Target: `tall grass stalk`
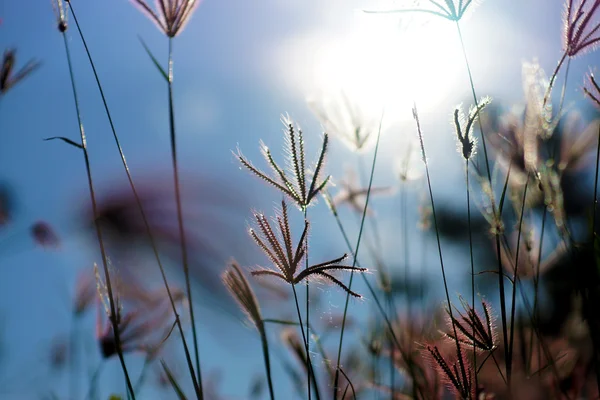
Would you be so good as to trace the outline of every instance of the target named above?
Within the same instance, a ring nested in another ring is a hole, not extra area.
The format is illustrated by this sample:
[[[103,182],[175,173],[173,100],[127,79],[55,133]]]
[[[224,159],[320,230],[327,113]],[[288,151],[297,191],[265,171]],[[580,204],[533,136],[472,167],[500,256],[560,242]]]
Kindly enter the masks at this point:
[[[508,334],[507,317],[505,293],[504,281],[504,277],[500,253],[501,247],[500,236],[495,234],[496,250],[498,255],[498,282],[500,302],[503,339],[505,351],[505,359],[510,359],[509,351]],[[459,21],[455,21],[462,51],[468,75],[469,81],[474,103],[478,105],[477,97],[471,69],[466,50],[462,33],[460,26]],[[478,109],[477,114],[478,124],[480,129],[482,144],[486,167],[487,178],[491,187],[492,180],[485,135]],[[511,367],[507,363],[506,372],[508,385],[510,386],[511,374]],[[496,214],[496,206],[493,197],[491,199],[492,214]],[[497,217],[500,218],[500,212]]]
[[[304,343],[307,343],[308,339],[308,326],[305,334],[304,327],[304,323],[303,323],[300,309],[296,290],[294,284],[291,284],[293,291],[294,298],[298,317],[299,322]],[[315,395],[317,399],[320,399],[320,393],[318,387],[316,378],[312,364],[311,359],[309,354],[306,354],[307,362],[307,372],[308,370],[307,376],[313,375],[313,387],[315,391]],[[309,386],[308,393],[309,399],[311,391]]]
[[[102,86],[94,63],[89,49],[79,24],[71,2],[69,1],[69,7],[90,63],[109,123],[117,149],[136,203],[143,221],[150,243],[152,250],[157,261],[163,282],[172,307],[176,322],[177,327],[182,341],[186,358],[196,392],[198,392],[198,383],[193,372],[193,367],[189,350],[180,319],[164,269],[161,261],[156,242],[151,230],[145,211],[131,175],[129,167],[117,134]]]
[[[534,288],[534,293],[533,316],[537,319],[539,319],[539,311],[538,307],[539,293],[539,284],[540,274],[541,260],[543,248],[545,226],[546,222],[547,212],[547,207],[545,204],[542,215],[541,229],[537,263],[536,268],[535,275],[533,280]],[[531,361],[533,353],[533,332],[531,332],[529,342],[531,345],[529,349],[529,354],[527,358],[528,364],[531,364]],[[539,343],[538,346],[538,353],[540,356],[539,347]],[[538,365],[542,363],[539,362]]]
[[[384,112],[383,111],[380,120],[371,168],[369,182],[363,211],[357,241],[353,252],[351,248],[353,256],[353,267],[357,266],[357,260],[366,218],[374,174],[377,158],[380,140],[382,124],[384,116]],[[333,391],[333,399],[337,399],[339,378],[339,372],[345,327],[349,302],[350,294],[347,293],[345,301],[343,316],[337,355],[336,368]],[[352,289],[353,278],[354,274],[351,272],[349,281],[348,288]]]
[[[309,373],[307,375],[307,381],[308,399],[311,400],[311,375],[314,375],[312,364],[310,360],[310,292],[310,285],[307,279],[306,284],[306,325],[307,333],[305,337],[305,349],[308,362]],[[308,238],[307,234],[304,239],[305,241],[305,269],[309,269],[309,259]],[[304,207],[303,212],[305,224],[308,221],[307,208],[308,207]],[[316,386],[316,380],[315,383]]]
[[[401,356],[408,366],[410,376],[412,377],[414,382],[415,372],[411,359],[407,357],[394,331],[392,324],[385,311],[373,287],[364,274],[361,274],[363,281],[367,287],[372,298],[375,301],[376,307],[383,319],[390,335]],[[331,197],[327,192],[326,197],[331,207],[330,208],[339,229],[348,248],[349,252],[353,253],[353,249],[346,231],[339,215],[331,199]],[[361,266],[360,262],[356,259],[356,264],[359,268]]]
[[[470,194],[469,179],[469,157],[465,161],[466,190],[467,208],[468,236],[469,236],[469,252],[470,256],[471,278],[471,301],[472,307],[475,307],[475,270],[474,265],[473,242],[472,237],[471,214]],[[472,316],[473,340],[473,365],[477,367],[477,356],[475,338],[475,312]],[[474,376],[475,387],[478,388],[478,378],[476,372]]]
[[[432,214],[436,236],[439,257],[445,293],[448,306],[448,310],[453,330],[455,343],[457,350],[457,355],[460,368],[460,373],[462,374],[463,382],[469,382],[463,360],[461,347],[458,338],[455,321],[453,316],[452,305],[449,294],[441,246],[441,242],[436,215],[435,204],[432,189],[429,168],[426,156],[424,141],[417,109],[416,102],[413,107],[413,116],[415,120],[420,144],[421,147],[422,159],[425,165],[426,176],[430,200],[432,208]]]
[[[593,248],[595,248],[596,238],[596,217],[598,201],[598,183],[600,163],[600,123],[599,126],[597,141],[596,158],[594,181],[594,194],[593,201],[592,216],[591,231],[592,235],[591,240],[592,240]]]
[[[173,94],[173,59],[172,55],[173,51],[173,37],[168,37],[168,91],[169,113],[169,124],[174,183],[179,234],[187,297],[189,302],[189,312],[193,338],[197,384],[195,388],[197,396],[201,400],[203,399],[203,393],[202,378],[200,366],[199,350],[197,332],[195,320],[193,300],[189,273],[188,256],[182,208],[180,186],[179,172],[177,156],[176,137]],[[189,372],[193,374],[193,369]]]
[[[515,319],[516,305],[516,293],[518,281],[517,279],[518,275],[518,266],[520,251],[520,243],[522,231],[522,225],[525,212],[525,206],[530,175],[528,173],[527,176],[523,192],[523,198],[520,213],[518,229],[515,260],[515,266],[513,276],[513,282],[511,306],[511,312],[510,316],[511,326],[509,341],[509,357],[506,361],[507,368],[508,370],[508,365],[512,364],[513,349],[514,343],[514,331],[516,323]]]
[[[128,390],[131,394],[133,399],[135,399],[134,391],[125,362],[121,344],[120,335],[117,318],[117,310],[115,306],[114,295],[108,267],[108,261],[104,243],[100,226],[98,219],[97,205],[87,147],[87,140],[82,121],[78,96],[75,81],[70,51],[66,31],[62,33],[65,48],[68,67],[80,135],[81,143],[81,149],[84,156],[84,161],[87,177],[94,220],[94,224],[101,255],[110,306],[110,320],[115,339],[116,349],[125,378]]]

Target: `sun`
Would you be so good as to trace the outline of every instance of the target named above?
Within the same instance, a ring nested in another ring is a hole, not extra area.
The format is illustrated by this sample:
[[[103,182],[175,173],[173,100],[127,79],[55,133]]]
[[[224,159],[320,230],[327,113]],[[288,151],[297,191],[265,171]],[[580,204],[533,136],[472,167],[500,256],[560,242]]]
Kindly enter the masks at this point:
[[[323,95],[342,92],[360,106],[365,113],[379,115],[382,109],[391,110],[410,109],[415,101],[421,109],[433,108],[442,99],[448,96],[455,86],[461,67],[455,30],[444,21],[433,21],[422,26],[399,27],[398,18],[380,15],[368,15],[357,11],[356,22],[351,31],[336,37],[322,37],[314,41],[312,63],[306,65],[304,89],[308,88]]]

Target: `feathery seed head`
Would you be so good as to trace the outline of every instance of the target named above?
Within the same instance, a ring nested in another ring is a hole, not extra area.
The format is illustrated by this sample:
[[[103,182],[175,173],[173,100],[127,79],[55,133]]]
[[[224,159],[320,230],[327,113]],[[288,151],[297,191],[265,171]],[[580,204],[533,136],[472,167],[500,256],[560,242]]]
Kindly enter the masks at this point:
[[[600,86],[595,78],[594,74],[591,70],[586,76],[586,79],[589,83],[589,87],[584,85],[583,89],[586,96],[591,99],[596,107],[600,109]]]
[[[566,53],[569,57],[573,57],[584,52],[594,50],[600,41],[600,23],[597,18],[600,12],[600,0],[578,0],[578,6],[575,5],[575,0],[566,0],[563,16],[563,47]]]
[[[201,0],[156,0],[156,7],[158,11],[153,10],[147,3],[146,0],[131,0],[136,6],[154,22],[165,35],[171,38],[175,37],[182,31],[189,20],[196,7],[197,7]]]
[[[365,207],[367,194],[371,196],[388,194],[392,192],[392,188],[390,187],[378,186],[380,187],[373,186],[369,189],[368,187],[360,188],[358,183],[358,179],[356,173],[353,169],[346,169],[346,176],[340,181],[341,189],[332,200],[333,207],[337,209],[341,204],[346,204],[354,211],[361,216]],[[367,215],[372,216],[373,212],[371,208],[367,208]]]
[[[238,264],[233,260],[229,263],[229,267],[222,275],[223,282],[230,293],[248,317],[251,323],[260,331],[264,330],[263,322],[259,304],[257,299],[247,279]]]
[[[346,144],[353,151],[360,152],[369,149],[374,142],[379,124],[377,119],[367,117],[358,104],[350,99],[346,94],[342,92],[337,96],[330,98],[322,98],[318,100],[311,100],[308,102],[309,106],[321,123],[325,131],[336,137]]]
[[[175,327],[175,323],[170,301],[163,290],[150,293],[145,299],[139,299],[133,310],[121,316],[122,306],[119,306],[119,315],[117,319],[108,318],[109,322],[104,323],[99,306],[96,329],[97,339],[104,358],[108,358],[117,353],[119,344],[123,353],[134,352],[143,352],[148,357],[155,357]],[[177,296],[174,300],[177,306],[185,306],[185,297]],[[112,324],[116,324],[119,334],[120,344],[116,340]]]
[[[398,158],[396,158],[395,165],[396,176],[403,182],[411,181],[420,179],[424,174],[423,164],[421,163],[418,140],[414,137],[410,137],[403,141]]]
[[[288,116],[282,116],[282,122],[285,127],[285,153],[287,157],[287,169],[281,168],[274,159],[270,150],[265,144],[261,142],[261,153],[273,171],[272,177],[257,168],[248,160],[244,157],[239,149],[236,155],[241,164],[254,174],[292,199],[301,210],[305,210],[325,187],[330,180],[330,176],[320,179],[324,166],[328,143],[328,135],[324,134],[323,141],[318,159],[311,174],[306,167],[303,132],[291,120]],[[312,174],[312,180],[306,179]]]
[[[16,55],[16,49],[7,49],[4,53],[2,63],[0,70],[0,97],[5,94],[14,86],[29,75],[32,72],[40,66],[41,63],[31,60],[17,72],[15,71]]]
[[[473,129],[473,125],[479,116],[479,114],[485,107],[491,103],[491,97],[483,97],[476,106],[472,106],[469,110],[468,118],[466,117],[460,104],[455,110],[453,116],[453,120],[458,143],[458,149],[465,159],[468,160],[475,154],[476,138],[472,135]]]
[[[455,307],[455,311],[451,317],[450,310],[446,309],[448,316],[448,324],[451,330],[453,325],[456,327],[457,338],[452,331],[443,333],[452,340],[457,340],[464,345],[468,349],[475,347],[476,351],[493,351],[497,346],[494,325],[494,319],[489,304],[482,300],[482,306],[484,318],[483,320],[479,313],[462,298],[460,299],[464,312],[462,312]]]
[[[63,33],[68,29],[67,21],[67,7],[64,3],[70,0],[52,0],[52,4],[55,15],[57,22],[57,27],[60,32]]]
[[[277,224],[277,229],[273,229],[271,223],[263,214],[255,213],[257,229],[250,229],[249,233],[257,245],[276,268],[276,270],[261,268],[252,272],[252,276],[273,276],[281,279],[290,284],[295,285],[309,278],[321,278],[335,284],[354,297],[362,297],[357,293],[352,291],[331,273],[342,271],[365,272],[368,269],[338,264],[347,258],[346,254],[339,258],[311,266],[296,274],[306,253],[306,237],[308,233],[309,223],[305,220],[303,234],[294,249],[286,204],[283,200],[280,214],[272,220]]]
[[[431,358],[431,366],[435,369],[441,380],[446,382],[451,392],[453,392],[457,399],[466,400],[476,400],[476,389],[474,383],[474,373],[473,368],[470,362],[463,352],[458,356],[462,358],[454,361],[448,361],[441,353],[438,346],[425,345],[425,347]],[[461,363],[465,368],[464,374],[462,371]]]
[[[482,1],[476,0],[425,0],[426,5],[422,7],[418,1],[404,8],[384,11],[368,11],[372,13],[420,13],[427,14],[443,18],[452,21],[457,22],[463,19],[467,13],[472,12],[476,5]]]

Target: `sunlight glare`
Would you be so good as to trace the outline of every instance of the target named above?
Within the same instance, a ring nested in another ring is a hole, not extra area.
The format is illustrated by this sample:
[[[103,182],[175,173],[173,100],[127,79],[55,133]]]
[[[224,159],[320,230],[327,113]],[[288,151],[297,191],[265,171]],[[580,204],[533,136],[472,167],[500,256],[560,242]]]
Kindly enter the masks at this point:
[[[391,18],[383,15],[367,15],[358,10],[355,24],[352,31],[345,36],[331,39],[323,39],[316,43],[315,55],[309,73],[309,87],[320,94],[342,92],[362,107],[365,114],[380,115],[383,106],[388,110],[407,110],[402,115],[409,115],[414,100],[418,103],[420,108],[427,109],[435,106],[441,98],[448,95],[454,86],[461,67],[456,36],[453,26],[442,21],[432,21],[425,26],[399,28],[398,17]]]

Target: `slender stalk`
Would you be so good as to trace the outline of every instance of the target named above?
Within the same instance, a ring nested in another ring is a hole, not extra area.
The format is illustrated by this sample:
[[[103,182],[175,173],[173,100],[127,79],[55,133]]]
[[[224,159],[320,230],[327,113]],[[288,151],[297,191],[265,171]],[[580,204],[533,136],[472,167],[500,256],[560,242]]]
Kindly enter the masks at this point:
[[[91,377],[90,382],[88,393],[86,397],[86,399],[92,399],[96,397],[97,393],[97,382],[100,375],[100,373],[105,363],[103,359],[96,368],[93,373]]]
[[[310,286],[308,280],[306,282],[306,315],[307,333],[305,343],[305,347],[307,359],[310,359],[310,339],[308,334],[310,331]],[[306,235],[305,240],[305,269],[309,269],[308,240],[308,235]],[[307,374],[307,378],[308,400],[311,400],[311,373]],[[307,207],[304,207],[304,211],[303,209],[305,224],[307,220]],[[312,370],[312,362],[309,368]]]
[[[361,274],[363,281],[367,287],[371,296],[375,302],[376,306],[384,321],[390,335],[394,342],[394,344],[398,349],[399,353],[403,360],[407,365],[411,377],[416,376],[414,367],[411,359],[407,357],[393,329],[393,327],[373,287],[364,274]],[[335,207],[331,207],[331,210],[345,242],[349,252],[353,253],[353,249],[346,231],[339,216]],[[359,268],[361,266],[360,262],[357,259],[356,264]],[[420,392],[421,388],[416,389]]]
[[[73,310],[71,318],[71,324],[69,336],[69,353],[68,351],[69,359],[69,399],[78,398],[79,392],[78,382],[79,375],[75,372],[78,372],[77,363],[78,343],[79,345],[77,326],[78,319],[76,314]]]
[[[534,286],[534,301],[532,313],[537,320],[539,318],[538,301],[538,296],[540,273],[540,269],[542,253],[544,236],[545,227],[547,212],[547,207],[545,204],[543,210],[541,227],[540,240],[536,270],[536,273],[533,280]],[[528,369],[531,362],[533,351],[533,336],[534,332],[531,332],[530,337],[530,341],[529,354],[527,358],[528,364]],[[539,349],[539,343],[538,346],[538,354],[540,354]]]
[[[559,61],[550,79],[549,84],[546,91],[543,102],[543,107],[544,109],[550,97],[551,92],[561,67],[568,55],[566,51],[565,51]]]
[[[302,336],[304,343],[308,342],[307,341],[308,329],[308,325],[306,335],[304,329],[304,324],[303,324],[296,290],[294,284],[291,284],[293,291],[296,308],[301,330]],[[308,373],[307,376],[313,374],[313,386],[315,390],[315,395],[317,399],[320,399],[320,393],[318,389],[316,378],[314,375],[314,371],[311,360],[310,355],[306,354],[308,366],[307,364]],[[309,389],[309,395],[310,393],[310,387]]]
[[[137,381],[136,382],[134,387],[136,391],[139,391],[142,387],[146,378],[148,370],[152,362],[152,358],[147,356],[144,361],[144,363],[141,371]]]
[[[598,201],[597,192],[598,194],[598,184],[600,161],[600,125],[599,123],[598,142],[597,146],[596,163],[595,170],[594,193],[592,214],[592,222],[591,226],[592,234],[592,244],[595,244],[596,238],[596,217]]]
[[[473,242],[472,237],[471,214],[470,198],[469,175],[469,159],[465,159],[466,186],[467,210],[469,244],[471,275],[471,302],[473,309],[475,306],[475,272],[474,265]],[[475,328],[476,324],[475,319],[475,312],[472,316],[473,340],[473,365],[477,367],[477,354],[475,340]],[[478,388],[478,378],[477,374],[474,374],[475,387]]]
[[[263,329],[259,329],[261,340],[263,352],[263,356],[265,364],[267,379],[269,389],[270,399],[273,400],[275,399],[272,379],[271,374],[271,370],[269,350],[267,338],[263,320],[262,322],[261,320],[262,328]]]
[[[518,273],[518,267],[520,248],[520,242],[522,231],[522,224],[524,216],[526,199],[529,180],[529,173],[527,176],[523,194],[523,199],[521,208],[521,212],[519,220],[519,226],[518,231],[516,248],[515,265],[513,277],[512,299],[511,308],[511,314],[510,318],[511,324],[511,328],[509,342],[509,357],[506,361],[507,368],[508,370],[508,365],[512,363],[514,339],[515,320],[516,304],[517,277]]]
[[[171,151],[174,179],[174,185],[179,233],[186,288],[186,292],[189,302],[189,311],[191,323],[193,339],[197,382],[196,393],[199,399],[203,399],[203,393],[202,378],[200,366],[199,350],[196,326],[193,308],[193,301],[189,273],[188,256],[185,231],[183,218],[181,198],[179,172],[177,157],[176,136],[173,97],[173,76],[172,37],[168,38],[168,87],[169,109],[169,125],[170,131]]]
[[[383,111],[380,120],[378,132],[375,147],[373,159],[371,167],[369,183],[366,196],[359,232],[355,249],[353,252],[353,263],[352,267],[356,266],[359,251],[366,218],[367,211],[369,202],[374,173],[380,141],[382,123],[384,115]],[[346,295],[340,335],[336,365],[336,372],[334,382],[334,386],[333,399],[337,399],[339,378],[339,372],[345,327],[350,295],[348,291]],[[348,287],[350,290],[352,287],[354,273],[351,271]],[[385,313],[382,308],[383,313]]]
[[[469,382],[463,360],[462,355],[461,347],[459,342],[449,294],[445,270],[442,253],[440,236],[438,226],[435,208],[435,204],[432,189],[429,169],[425,149],[424,142],[416,105],[416,103],[413,108],[413,115],[416,123],[422,154],[422,159],[425,165],[426,175],[430,200],[432,207],[432,214],[436,236],[439,258],[446,298],[448,305],[448,311],[452,325],[460,368],[464,383]]]
[[[113,290],[108,267],[108,261],[101,230],[98,219],[97,205],[87,147],[87,140],[82,121],[71,58],[66,32],[62,32],[72,89],[81,141],[81,148],[84,156],[84,160],[93,212],[95,229],[100,249],[110,306],[110,320],[114,335],[117,353],[121,364],[129,392],[131,393],[133,399],[135,399],[134,392],[125,362],[122,350],[117,318],[117,311],[115,305]]]
[[[71,2],[69,1],[69,7],[90,63],[101,97],[113,136],[116,145],[133,194],[148,236],[152,250],[157,261],[163,282],[172,307],[178,329],[183,345],[186,358],[196,392],[199,391],[195,374],[193,372],[193,367],[189,350],[180,319],[167,279],[166,274],[159,255],[157,244],[153,235],[144,209],[139,195],[133,181],[128,164],[118,137],[101,83],[89,49],[79,24]]]
[[[498,255],[498,279],[501,313],[504,346],[506,359],[508,359],[508,340],[507,321],[506,304],[504,282],[500,252],[501,247],[499,235],[495,235],[496,249]],[[473,98],[475,104],[478,103],[472,74],[460,26],[459,21],[456,21],[456,25],[467,70]],[[487,177],[491,187],[492,181],[488,155],[485,134],[483,129],[483,125],[479,116],[479,111],[477,111],[478,123],[480,130],[486,166]],[[506,373],[508,385],[510,385],[511,377],[511,372],[510,367],[508,364]],[[492,197],[492,212],[496,215],[496,206]],[[501,218],[499,214],[497,218]]]
[[[394,365],[395,357],[395,352],[396,350],[392,339],[390,335],[388,335],[388,344],[390,347],[390,355],[389,366],[390,380],[391,398],[394,399],[396,390],[395,383],[395,363]],[[387,299],[388,303],[388,307],[390,315],[394,315],[393,312],[392,298],[388,293]]]

